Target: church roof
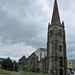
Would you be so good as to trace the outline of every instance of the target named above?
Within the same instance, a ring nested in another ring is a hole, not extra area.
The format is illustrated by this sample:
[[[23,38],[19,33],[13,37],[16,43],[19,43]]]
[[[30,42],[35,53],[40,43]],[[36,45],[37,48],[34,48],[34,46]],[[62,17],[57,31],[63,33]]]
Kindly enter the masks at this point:
[[[58,7],[57,2],[57,0],[55,0],[53,12],[51,24],[60,24],[60,19]]]
[[[19,60],[19,61],[24,60],[26,60],[26,57],[24,56],[20,59]]]

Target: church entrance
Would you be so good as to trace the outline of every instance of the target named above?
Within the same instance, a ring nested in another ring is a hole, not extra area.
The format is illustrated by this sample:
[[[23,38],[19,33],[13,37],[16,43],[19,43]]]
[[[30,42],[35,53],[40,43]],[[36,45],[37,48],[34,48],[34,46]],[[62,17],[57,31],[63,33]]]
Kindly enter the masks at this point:
[[[63,75],[63,69],[60,69],[60,75]]]

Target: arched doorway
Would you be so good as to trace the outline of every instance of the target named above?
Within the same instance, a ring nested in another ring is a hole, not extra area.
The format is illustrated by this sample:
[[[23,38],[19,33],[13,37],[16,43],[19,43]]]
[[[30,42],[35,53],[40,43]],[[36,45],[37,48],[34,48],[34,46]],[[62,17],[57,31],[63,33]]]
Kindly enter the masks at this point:
[[[61,67],[60,71],[60,75],[63,75],[63,69]]]

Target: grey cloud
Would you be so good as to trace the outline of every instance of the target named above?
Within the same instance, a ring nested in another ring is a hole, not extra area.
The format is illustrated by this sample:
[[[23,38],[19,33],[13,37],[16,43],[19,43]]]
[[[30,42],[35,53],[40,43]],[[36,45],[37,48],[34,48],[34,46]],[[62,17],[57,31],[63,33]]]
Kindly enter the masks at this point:
[[[10,43],[7,41],[11,40],[11,44],[14,43],[23,42],[28,45],[32,45],[34,47],[39,47],[37,48],[42,47],[46,47],[45,42],[46,44],[46,40],[45,38],[43,42],[43,38],[41,39],[42,38],[38,38],[38,36],[39,34],[47,29],[47,22],[46,24],[45,19],[46,21],[48,20],[47,17],[43,16],[42,12],[41,14],[42,10],[42,6],[40,4],[38,7],[38,1],[32,0],[33,1],[27,0],[21,0],[23,1],[18,0],[18,2],[10,0],[6,1],[2,1],[1,4],[0,11],[1,9],[0,14],[0,37],[2,38],[1,42],[4,43]],[[35,38],[34,39],[34,40],[31,39]]]
[[[0,0],[0,43],[9,44],[7,43],[11,44],[20,43],[22,42],[26,44],[26,45],[30,45],[36,48],[42,47],[46,47],[47,33],[47,27],[48,22],[50,22],[51,17],[52,13],[50,12],[52,12],[53,4],[54,1],[46,0],[49,5],[50,11],[46,11],[47,9],[47,7],[45,11],[43,11],[45,6],[38,2],[41,0]],[[58,0],[59,8],[61,20],[64,20],[65,22],[66,32],[67,46],[68,58],[72,58],[71,52],[74,51],[75,47],[74,48],[75,43],[74,39],[75,37],[74,32],[75,28],[74,23],[75,25],[74,21],[75,17],[74,19],[74,11],[75,13],[74,8],[75,10],[74,6],[75,2],[74,0],[68,1],[69,0],[64,1],[66,0],[61,1],[61,0],[60,1]],[[73,53],[73,57],[74,59],[74,55]],[[47,15],[48,15],[50,16],[48,17]],[[50,13],[48,14],[46,13]],[[39,37],[40,36],[42,37]]]

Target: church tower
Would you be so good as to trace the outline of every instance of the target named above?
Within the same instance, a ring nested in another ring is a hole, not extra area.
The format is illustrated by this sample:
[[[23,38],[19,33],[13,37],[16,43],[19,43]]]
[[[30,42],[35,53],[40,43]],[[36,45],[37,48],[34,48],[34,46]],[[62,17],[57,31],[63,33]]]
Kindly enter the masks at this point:
[[[48,66],[47,64],[48,68],[49,74],[56,75],[67,75],[67,61],[66,48],[65,33],[64,23],[63,20],[61,24],[58,8],[57,1],[58,0],[55,0],[53,12],[51,23],[51,25],[49,22],[48,28],[47,43],[47,52],[48,62]]]

